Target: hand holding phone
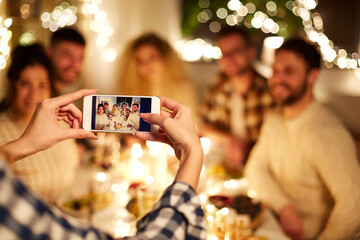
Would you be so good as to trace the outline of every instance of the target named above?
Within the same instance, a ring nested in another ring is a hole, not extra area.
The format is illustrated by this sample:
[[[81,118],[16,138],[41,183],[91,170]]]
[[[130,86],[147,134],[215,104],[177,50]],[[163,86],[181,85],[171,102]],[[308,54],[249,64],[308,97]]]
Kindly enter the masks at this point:
[[[152,133],[136,132],[135,135],[141,139],[154,141],[158,141],[170,144],[174,148],[176,156],[180,161],[180,166],[174,181],[181,181],[189,183],[194,189],[196,189],[203,161],[203,153],[198,133],[197,133],[190,108],[168,98],[161,97],[161,105],[170,110],[168,111],[162,110],[160,115],[148,113],[142,114],[140,115],[146,122],[160,126],[160,131],[157,133]]]
[[[132,132],[156,132],[160,129],[158,125],[150,124],[144,121],[140,117],[140,113],[149,113],[160,114],[160,98],[153,96],[143,96],[121,95],[92,95],[84,97],[83,116],[83,128],[90,131],[107,132],[134,133]]]

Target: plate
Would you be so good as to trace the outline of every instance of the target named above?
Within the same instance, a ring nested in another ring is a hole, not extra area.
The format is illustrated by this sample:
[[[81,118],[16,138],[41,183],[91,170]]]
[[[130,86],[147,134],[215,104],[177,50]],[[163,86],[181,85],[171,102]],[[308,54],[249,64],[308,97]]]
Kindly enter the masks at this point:
[[[100,210],[108,206],[112,203],[113,197],[113,193],[102,193],[92,192],[94,193],[85,194],[77,196],[64,196],[59,198],[56,204],[60,210],[74,217],[78,217],[80,218],[89,216],[90,213]]]

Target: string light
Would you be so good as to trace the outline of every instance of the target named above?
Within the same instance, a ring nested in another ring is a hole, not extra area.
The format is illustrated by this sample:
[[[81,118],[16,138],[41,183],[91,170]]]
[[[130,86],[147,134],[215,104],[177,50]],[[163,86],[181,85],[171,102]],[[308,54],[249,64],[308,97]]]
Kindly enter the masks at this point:
[[[311,13],[310,9],[311,10],[315,9],[317,5],[317,2],[313,0],[295,0],[292,5],[292,10],[294,14],[302,18],[305,32],[309,40],[319,45],[326,67],[330,68],[336,65],[341,69],[356,69],[360,67],[360,61],[359,54],[355,52],[351,54],[347,53],[346,50],[342,49],[336,50],[338,49],[330,39],[326,35],[324,32],[323,23],[321,16],[318,12]]]
[[[42,26],[47,29],[47,27],[50,31],[54,32],[59,29],[57,28],[62,28],[66,26],[70,26],[76,23],[77,19],[76,12],[77,14],[77,9],[75,6],[71,6],[68,2],[62,2],[60,5],[55,7],[51,13],[47,12],[42,13],[41,16]]]
[[[318,12],[312,12],[317,6],[317,0],[290,0],[285,3],[287,9],[293,12],[294,15],[299,17],[303,20],[302,22],[307,38],[311,41],[318,44],[326,67],[330,68],[336,65],[341,69],[359,69],[360,65],[360,57],[359,53],[355,52],[351,54],[335,46],[333,42],[328,38],[324,32],[324,25],[323,20]],[[220,19],[225,19],[226,24],[232,26],[237,25],[243,22],[244,26],[248,28],[254,28],[259,29],[266,33],[278,34],[280,30],[287,27],[286,23],[277,22],[270,16],[275,16],[278,12],[278,7],[274,1],[268,1],[266,4],[266,13],[260,11],[256,11],[256,6],[252,3],[243,4],[240,0],[228,0],[227,7],[230,11],[223,7],[219,8],[216,12],[216,16]],[[209,60],[210,59],[220,59],[221,53],[217,53],[218,49],[210,44],[204,41],[200,43],[200,39],[187,41],[183,40],[178,42],[176,48],[185,61],[197,61],[201,59]],[[210,6],[210,2],[203,0],[199,0],[199,6],[204,9],[198,16],[199,22],[204,23],[208,22],[211,18],[208,14],[210,10],[205,8]],[[214,20],[209,25],[210,32],[218,32],[221,27],[219,23]],[[202,54],[205,47],[215,54]],[[250,14],[254,17],[250,20],[244,17]],[[359,70],[355,73],[359,77]],[[203,4],[205,2],[209,4]]]
[[[90,0],[85,2],[81,9],[84,15],[91,15],[94,19],[89,23],[90,30],[96,33],[95,42],[96,46],[101,50],[101,59],[106,62],[110,62],[114,61],[117,55],[117,51],[113,48],[107,48],[108,42],[109,44],[110,38],[114,32],[113,28],[110,24],[106,11],[101,10],[100,5],[102,0]]]
[[[9,42],[12,36],[12,32],[8,29],[12,24],[12,19],[10,18],[2,19],[4,18],[0,17],[0,71],[6,67],[8,58],[10,53],[10,49]]]

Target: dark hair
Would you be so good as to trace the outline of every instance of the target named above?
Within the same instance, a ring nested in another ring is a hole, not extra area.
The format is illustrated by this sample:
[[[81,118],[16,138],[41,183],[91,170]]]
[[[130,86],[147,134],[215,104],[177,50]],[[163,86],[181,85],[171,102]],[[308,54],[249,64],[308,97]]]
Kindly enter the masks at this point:
[[[104,110],[104,105],[100,103],[99,105],[98,103],[97,110],[99,107],[103,107]]]
[[[240,36],[246,43],[249,46],[253,45],[252,44],[251,40],[246,30],[240,27],[227,26],[223,26],[219,32],[215,35],[215,39],[218,40],[223,37],[235,34]]]
[[[109,105],[106,101],[104,104],[105,105]]]
[[[17,94],[16,89],[16,84],[19,79],[22,72],[26,67],[31,66],[39,65],[43,66],[46,70],[48,74],[49,78],[51,97],[56,96],[56,91],[54,87],[53,74],[53,67],[51,61],[47,55],[43,46],[39,43],[35,43],[30,45],[24,46],[17,46],[13,51],[11,55],[12,60],[7,73],[8,89],[5,98],[1,101],[0,106],[0,113],[11,107],[11,106],[15,99]]]
[[[138,103],[135,103],[131,105],[137,105],[135,106],[139,107],[139,104]]]
[[[316,47],[316,46],[300,38],[294,38],[284,42],[282,46],[276,50],[276,54],[277,53],[283,50],[291,51],[295,53],[301,57],[307,65],[308,69],[308,71],[314,68],[319,69],[321,65],[321,56]]]
[[[61,42],[66,41],[78,44],[84,46],[85,46],[86,43],[84,38],[81,33],[76,30],[72,28],[66,27],[68,28],[63,28],[53,33],[51,37],[51,46],[53,47],[60,43]]]

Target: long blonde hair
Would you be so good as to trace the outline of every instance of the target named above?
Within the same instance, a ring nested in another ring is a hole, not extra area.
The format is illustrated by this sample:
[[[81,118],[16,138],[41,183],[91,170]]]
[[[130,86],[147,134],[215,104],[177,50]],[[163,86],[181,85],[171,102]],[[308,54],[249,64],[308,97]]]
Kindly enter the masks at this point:
[[[182,61],[179,58],[177,54],[167,41],[166,41],[154,33],[146,33],[133,40],[127,45],[122,56],[120,78],[118,85],[118,92],[122,94],[149,95],[154,94],[153,84],[141,78],[137,70],[137,63],[135,53],[141,47],[145,45],[150,45],[156,48],[162,56],[165,67],[165,71],[160,88],[171,96],[174,88],[176,89],[176,85],[182,82],[189,82],[189,80],[185,73]]]

